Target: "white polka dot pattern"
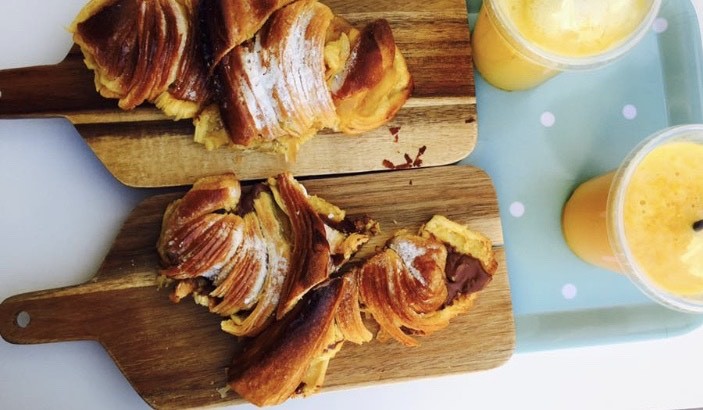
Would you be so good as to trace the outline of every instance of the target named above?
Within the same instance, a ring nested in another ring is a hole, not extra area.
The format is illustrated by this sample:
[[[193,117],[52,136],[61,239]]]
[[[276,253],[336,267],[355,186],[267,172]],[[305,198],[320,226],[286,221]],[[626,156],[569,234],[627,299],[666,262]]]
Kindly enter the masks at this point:
[[[523,216],[525,212],[525,208],[523,203],[519,202],[514,202],[510,204],[509,210],[511,215],[517,218],[521,217]]]
[[[577,288],[574,284],[568,283],[561,288],[562,295],[565,299],[570,300],[575,298],[577,294]]]
[[[652,29],[655,33],[659,34],[665,32],[668,28],[668,21],[667,19],[662,17],[658,17],[653,23],[652,25]]]
[[[541,114],[540,119],[540,123],[544,126],[548,128],[552,127],[555,123],[556,119],[554,114],[550,111],[546,111]]]
[[[637,107],[631,104],[628,104],[624,106],[622,110],[622,114],[626,119],[631,120],[635,119],[637,116]]]

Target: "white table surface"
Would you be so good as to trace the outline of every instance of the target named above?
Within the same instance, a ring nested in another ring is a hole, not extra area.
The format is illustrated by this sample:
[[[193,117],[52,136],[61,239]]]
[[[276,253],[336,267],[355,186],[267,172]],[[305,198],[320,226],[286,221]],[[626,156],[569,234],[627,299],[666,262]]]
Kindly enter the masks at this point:
[[[123,187],[110,176],[68,122],[57,120],[0,120],[0,300],[18,293],[81,283],[93,276],[125,217],[139,200],[155,191],[139,191]],[[319,394],[308,399],[289,401],[280,408],[399,408],[496,408],[673,409],[703,407],[703,386],[700,380],[703,367],[703,327],[681,336],[633,343],[517,354],[504,366],[489,371]],[[39,345],[12,345],[0,339],[0,408],[5,409],[135,409],[147,407],[127,382],[102,348],[95,342],[76,342]],[[0,1],[0,69],[55,63],[61,60],[72,43],[64,28],[83,4],[83,0]],[[703,8],[703,0],[693,0],[700,13]]]

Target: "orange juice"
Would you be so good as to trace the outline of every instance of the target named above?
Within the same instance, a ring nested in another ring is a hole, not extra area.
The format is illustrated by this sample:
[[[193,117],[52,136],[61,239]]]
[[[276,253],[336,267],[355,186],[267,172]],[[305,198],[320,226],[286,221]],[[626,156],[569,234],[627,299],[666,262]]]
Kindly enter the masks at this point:
[[[684,295],[703,294],[703,232],[694,228],[695,223],[703,219],[703,144],[686,141],[668,143],[651,151],[634,170],[624,194],[623,222],[625,238],[635,262],[655,284],[668,292]]]
[[[472,40],[472,50],[475,66],[485,80],[498,88],[509,90],[520,90],[532,88],[558,73],[558,71],[535,62],[518,52],[498,30],[494,21],[488,14],[488,9],[484,6],[480,11],[474,30]]]
[[[616,272],[621,270],[614,251],[610,246],[606,221],[608,198],[608,194],[615,172],[613,171],[587,181],[580,185],[573,193],[563,208],[562,220],[563,234],[572,251],[585,261],[597,266]]]
[[[508,90],[518,90],[530,88],[564,70],[596,67],[611,61],[632,48],[644,34],[656,16],[662,0],[484,0],[473,32],[472,47],[476,68],[487,81],[496,87]]]
[[[585,182],[576,189],[565,205],[562,216],[564,238],[573,252],[587,262],[613,271],[625,273],[648,295],[664,305],[687,311],[703,312],[703,125],[686,125],[667,129],[649,138],[631,153],[619,169]]]

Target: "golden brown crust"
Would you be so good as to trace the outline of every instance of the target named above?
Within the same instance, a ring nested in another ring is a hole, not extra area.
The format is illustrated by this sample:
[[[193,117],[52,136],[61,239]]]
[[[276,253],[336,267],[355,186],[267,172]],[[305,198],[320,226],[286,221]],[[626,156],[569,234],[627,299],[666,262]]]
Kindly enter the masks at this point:
[[[153,101],[174,82],[189,31],[190,19],[181,3],[176,0],[94,0],[81,10],[71,27],[75,42],[82,48],[87,66],[95,71],[96,88],[104,96],[110,98],[119,98],[119,106],[124,109],[131,109],[146,101]]]
[[[412,235],[403,231],[397,232],[384,249],[369,259],[358,269],[353,277],[358,281],[359,299],[364,308],[380,326],[379,339],[392,338],[407,346],[418,345],[414,335],[428,335],[446,327],[451,319],[470,310],[478,294],[490,281],[498,266],[489,238],[442,216],[437,215],[421,227],[418,235]],[[352,322],[363,325],[360,315],[354,311],[355,319],[344,318],[344,322]],[[347,316],[352,311],[347,308]]]
[[[218,273],[222,267],[222,261],[230,258],[233,253],[233,249],[237,249],[242,240],[242,232],[243,226],[242,219],[235,215],[228,215],[208,214],[194,220],[190,223],[173,232],[163,253],[168,260],[173,266],[162,271],[163,276],[174,279],[184,279],[201,276],[209,277]]]
[[[197,139],[211,149],[228,144],[283,152],[293,157],[299,146],[322,128],[331,128],[348,134],[358,134],[378,127],[390,120],[410,96],[413,82],[404,59],[397,47],[388,21],[376,20],[365,26],[360,32],[343,19],[332,15],[328,8],[312,0],[301,0],[275,11],[253,40],[236,47],[222,58],[216,70],[221,98],[218,112],[210,110],[196,122]],[[304,48],[291,53],[288,39],[296,36],[296,31],[305,30]],[[298,21],[306,21],[309,13],[316,15],[304,28]],[[289,84],[305,84],[305,89],[290,89]],[[259,80],[262,71],[271,78],[265,82]],[[324,59],[325,67],[315,66]]]
[[[238,46],[223,56],[216,69],[220,112],[222,122],[233,144],[248,146],[255,140],[272,141],[287,136],[303,141],[312,136],[323,127],[334,127],[336,119],[334,105],[325,85],[323,50],[327,29],[333,17],[331,9],[313,0],[299,0],[273,13],[265,24],[252,40]]]
[[[400,234],[392,239],[386,249],[369,259],[362,267],[359,276],[359,287],[360,299],[367,310],[385,333],[406,345],[413,346],[417,345],[416,340],[408,334],[429,334],[449,324],[437,317],[436,312],[445,303],[447,291],[445,283],[444,266],[446,259],[446,250],[440,242],[406,234]]]
[[[225,55],[237,46],[252,38],[274,12],[295,0],[201,0],[201,5],[202,18],[205,23],[210,57],[208,64],[212,67],[217,66]]]
[[[178,69],[175,78],[166,91],[161,94],[152,102],[167,115],[175,119],[192,118],[198,115],[211,100],[212,96],[211,86],[204,55],[201,26],[198,22],[199,18],[198,13],[199,5],[201,0],[182,0],[188,21],[190,22],[185,46],[179,62]]]
[[[359,270],[355,269],[343,276],[343,280],[348,283],[345,284],[346,290],[343,295],[335,317],[335,323],[343,337],[344,340],[357,344],[362,344],[373,340],[373,333],[370,332],[364,323],[360,306],[358,286],[358,280]]]
[[[259,184],[243,195],[238,181],[233,174],[200,179],[184,196],[169,205],[164,215],[161,235],[157,244],[158,251],[165,266],[161,273],[167,278],[179,280],[172,295],[172,300],[176,302],[192,293],[197,303],[208,307],[212,312],[228,318],[221,323],[222,330],[238,336],[255,336],[275,317],[274,312],[281,308],[281,316],[314,286],[327,279],[331,273],[345,263],[368,238],[374,225],[365,218],[360,221],[348,220],[342,210],[320,198],[311,201],[305,189],[289,174],[282,174],[270,180],[270,185]],[[319,216],[320,211],[330,212],[334,216],[325,223]]]
[[[377,128],[391,119],[403,105],[411,94],[413,86],[412,78],[408,70],[403,56],[397,47],[389,24],[386,20],[380,19],[370,23],[363,28],[351,52],[345,68],[330,79],[330,86],[339,118],[338,129],[344,133],[355,134]]]
[[[117,98],[122,109],[132,109],[145,102],[152,102],[167,115],[175,119],[192,118],[196,128],[194,139],[210,149],[226,146],[239,149],[281,152],[288,159],[295,159],[299,147],[324,127],[353,135],[375,128],[390,120],[407,100],[412,89],[412,79],[386,20],[377,20],[358,30],[316,0],[93,0],[81,10],[71,26],[75,42],[82,48],[86,64],[94,72],[96,89],[106,98]]]
[[[279,205],[291,221],[291,245],[292,249],[291,262],[291,270],[284,283],[281,298],[276,315],[279,319],[296,304],[301,297],[309,290],[329,277],[330,269],[330,246],[327,241],[324,223],[307,200],[307,193],[304,187],[294,180],[290,173],[279,174],[275,180],[270,180],[274,195]]]
[[[244,398],[260,406],[280,403],[293,396],[310,394],[323,384],[328,364],[346,341],[359,344],[371,341],[374,335],[367,325],[371,325],[380,340],[392,338],[407,346],[417,346],[416,336],[428,335],[446,327],[452,318],[471,309],[478,293],[488,284],[497,268],[489,238],[441,216],[435,216],[414,235],[403,230],[396,232],[383,249],[356,267],[330,278],[368,238],[369,230],[376,229],[376,224],[366,219],[350,221],[343,210],[321,198],[312,196],[289,174],[282,174],[242,195],[234,175],[206,178],[197,182],[183,198],[172,203],[165,213],[159,252],[168,267],[161,273],[178,281],[171,299],[176,302],[189,294],[213,312],[230,317],[221,324],[223,331],[246,337],[242,354],[237,355],[228,372],[229,386]]]
[[[267,192],[260,192],[253,201],[253,208],[259,222],[263,239],[267,249],[267,270],[262,290],[254,309],[243,314],[236,313],[231,315],[230,319],[222,322],[221,326],[224,331],[237,336],[256,336],[273,318],[273,314],[279,302],[282,286],[289,269],[291,251],[285,231],[287,222],[276,205],[271,194]]]
[[[233,229],[238,223],[237,219],[214,213],[219,210],[230,211],[234,209],[238,203],[241,195],[241,188],[238,180],[231,173],[221,176],[204,178],[196,182],[188,193],[182,198],[170,204],[167,208],[162,223],[162,231],[157,246],[162,262],[171,266],[181,264],[189,254],[187,250],[197,246],[200,240],[200,236],[208,232],[212,234],[217,233],[216,228],[227,229]]]
[[[396,49],[391,29],[387,21],[383,20],[375,20],[365,26],[359,35],[359,39],[351,52],[350,61],[340,87],[333,92],[335,99],[342,100],[348,98],[354,93],[362,89],[371,89],[379,84],[388,70],[392,67],[394,61]]]
[[[392,338],[407,346],[414,346],[418,344],[414,336],[427,335],[445,328],[451,319],[470,310],[485,282],[467,292],[459,292],[448,301],[448,283],[453,273],[448,271],[446,264],[448,256],[467,245],[471,247],[484,244],[485,237],[443,217],[435,217],[422,228],[419,236],[401,230],[390,239],[385,248],[356,268],[337,278],[328,280],[307,294],[283,319],[274,323],[257,338],[247,342],[249,350],[236,359],[230,372],[230,386],[245,398],[260,406],[278,404],[297,394],[309,395],[322,384],[328,364],[346,340],[360,345],[374,338],[361,317],[366,311],[380,327],[379,339]],[[343,288],[334,303],[310,304],[309,300],[319,292],[333,284],[339,284]],[[441,241],[430,232],[439,223],[449,234],[439,234],[449,242]],[[304,311],[310,316],[303,319]]]
[[[259,406],[280,404],[296,393],[315,359],[323,354],[329,343],[335,313],[344,291],[344,281],[334,278],[307,294],[298,304],[295,309],[280,320],[273,323],[258,336],[247,342],[242,354],[236,357],[232,366],[228,371],[229,386],[245,399]],[[312,370],[325,370],[324,366]]]
[[[214,279],[215,288],[209,295],[219,298],[219,302],[210,311],[222,315],[231,315],[242,310],[249,310],[257,303],[267,275],[267,250],[256,214],[248,212],[242,219],[243,223],[242,240],[238,247],[234,250],[229,258],[224,259],[224,264]]]

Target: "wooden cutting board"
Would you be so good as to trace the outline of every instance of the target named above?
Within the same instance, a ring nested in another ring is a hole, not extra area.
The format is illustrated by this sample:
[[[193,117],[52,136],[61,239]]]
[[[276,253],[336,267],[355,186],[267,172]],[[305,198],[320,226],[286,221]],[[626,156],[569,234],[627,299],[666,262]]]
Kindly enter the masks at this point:
[[[116,101],[102,98],[95,90],[92,73],[84,65],[80,51],[75,47],[60,64],[0,71],[0,118],[65,117],[75,125],[79,133],[112,174],[123,183],[137,187],[155,187],[191,184],[200,176],[233,171],[243,180],[263,178],[287,170],[298,176],[361,172],[372,170],[387,170],[389,162],[396,165],[406,163],[406,154],[413,159],[426,147],[421,157],[423,167],[441,165],[460,161],[474,149],[477,132],[475,90],[470,47],[466,0],[423,0],[323,0],[333,11],[359,26],[379,17],[390,21],[398,46],[405,56],[415,84],[413,96],[390,123],[360,136],[349,136],[325,131],[302,147],[295,162],[286,162],[281,155],[225,149],[209,151],[191,140],[194,130],[191,120],[171,121],[149,104],[128,112],[117,109]]]
[[[104,346],[136,391],[152,406],[158,408],[180,408],[222,404],[240,401],[232,392],[222,398],[217,389],[226,385],[225,369],[232,361],[236,340],[219,329],[220,318],[187,299],[176,305],[168,300],[169,289],[157,289],[158,257],[155,250],[162,214],[167,204],[185,192],[179,192],[151,197],[136,207],[127,220],[95,277],[82,285],[13,296],[0,303],[0,335],[9,342],[22,344],[77,340],[97,340]],[[347,344],[331,362],[323,391],[375,383],[489,369],[501,365],[512,355],[515,342],[514,322],[497,201],[490,178],[482,170],[472,167],[456,166],[307,180],[303,181],[310,193],[319,195],[347,210],[350,215],[368,214],[381,223],[382,232],[366,249],[372,250],[400,227],[415,230],[435,213],[440,213],[486,234],[492,239],[500,266],[493,280],[481,294],[471,312],[452,321],[448,328],[420,340],[420,347],[408,348],[394,342],[384,343],[373,341],[361,346]],[[17,323],[21,312],[26,312],[30,320],[25,328]]]

